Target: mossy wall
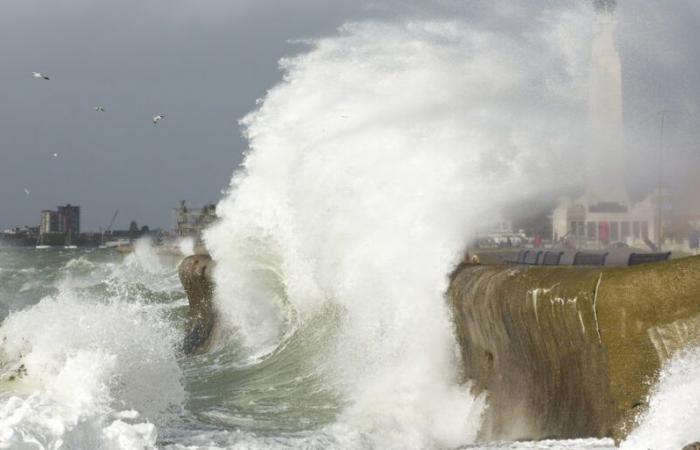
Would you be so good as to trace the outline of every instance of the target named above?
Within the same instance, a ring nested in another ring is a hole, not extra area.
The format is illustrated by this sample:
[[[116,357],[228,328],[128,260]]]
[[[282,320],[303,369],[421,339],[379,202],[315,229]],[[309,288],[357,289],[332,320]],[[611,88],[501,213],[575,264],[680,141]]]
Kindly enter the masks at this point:
[[[481,435],[484,440],[563,438],[612,436],[619,439],[627,433],[636,414],[644,409],[647,395],[663,363],[680,348],[697,343],[700,335],[700,256],[627,268],[603,268],[464,265],[454,273],[448,295],[453,311],[456,331],[464,363],[465,378],[473,379],[476,391],[488,390],[490,405]]]

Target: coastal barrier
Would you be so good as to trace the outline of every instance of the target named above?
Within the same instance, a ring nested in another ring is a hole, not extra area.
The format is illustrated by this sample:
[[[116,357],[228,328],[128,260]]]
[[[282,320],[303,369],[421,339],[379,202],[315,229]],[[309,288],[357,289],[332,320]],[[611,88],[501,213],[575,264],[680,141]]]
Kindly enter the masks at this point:
[[[489,404],[481,434],[483,440],[597,437],[613,437],[618,440],[631,431],[634,418],[645,409],[648,395],[663,364],[680,349],[698,343],[700,335],[700,256],[623,268],[587,267],[554,267],[515,265],[461,265],[453,275],[448,293],[464,367],[465,378],[471,379],[476,392],[487,391]]]
[[[476,393],[487,391],[488,403],[480,436],[483,441],[557,438],[612,437],[619,441],[632,430],[634,418],[645,409],[648,395],[662,367],[677,351],[700,342],[700,256],[628,267],[534,266],[511,264],[461,264],[452,275],[447,296],[463,361],[464,381],[470,380]],[[212,346],[216,332],[216,314],[213,302],[212,259],[206,255],[195,255],[184,259],[178,271],[190,303],[189,319],[184,346],[186,353],[206,352]]]
[[[183,351],[187,354],[205,353],[210,348],[214,341],[217,322],[217,316],[213,302],[214,288],[212,272],[214,267],[214,262],[208,254],[196,254],[183,259],[178,268],[178,274],[188,299],[189,305],[187,325],[183,346]]]

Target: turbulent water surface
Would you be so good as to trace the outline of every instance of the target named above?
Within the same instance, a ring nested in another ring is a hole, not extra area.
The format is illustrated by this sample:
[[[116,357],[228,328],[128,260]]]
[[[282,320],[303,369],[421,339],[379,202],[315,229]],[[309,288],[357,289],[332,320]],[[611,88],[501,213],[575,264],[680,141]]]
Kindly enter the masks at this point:
[[[158,256],[144,243],[131,255],[123,257],[105,250],[62,250],[0,249],[0,305],[2,312],[0,363],[0,448],[136,449],[153,446],[164,448],[334,448],[436,447],[416,433],[409,442],[395,434],[396,411],[382,400],[384,385],[375,392],[371,428],[365,428],[362,423],[346,423],[343,417],[353,408],[343,386],[328,379],[328,360],[343,314],[332,308],[323,309],[311,322],[288,330],[280,345],[263,354],[253,355],[232,335],[226,346],[208,355],[185,357],[177,351],[182,337],[186,300],[176,276],[176,258]],[[576,447],[584,442],[537,444],[553,448]],[[532,448],[532,444],[521,443],[487,448]],[[467,423],[457,427],[478,427],[478,413]],[[606,446],[591,441],[584,444],[595,449]],[[469,406],[478,410],[480,404],[473,399]],[[455,396],[465,396],[455,384]],[[445,404],[447,414],[453,405]],[[387,439],[378,446],[376,439]],[[468,433],[462,443],[469,444]],[[442,424],[430,425],[440,430]]]
[[[0,448],[26,449],[253,448],[451,449],[460,448],[610,448],[611,441],[509,443],[487,446],[475,444],[487,396],[475,398],[463,381],[449,312],[444,298],[449,274],[481,224],[496,220],[513,203],[541,194],[543,177],[551,191],[576,179],[581,153],[577,148],[587,112],[591,11],[583,7],[545,13],[518,35],[472,27],[458,20],[375,22],[346,25],[336,36],[312,41],[307,52],[281,62],[285,77],[242,123],[251,148],[216,211],[221,219],[204,237],[216,262],[216,302],[223,334],[210,354],[188,358],[179,352],[187,303],[176,274],[177,259],[159,258],[145,242],[124,259],[102,250],[0,250]],[[693,401],[683,409],[668,405],[694,392],[692,359],[675,364],[659,387],[651,411],[628,444],[632,449],[653,438],[659,441],[653,448],[675,448],[677,442],[657,432],[675,417],[700,417]],[[674,431],[674,439],[684,439],[695,424],[688,420]],[[494,18],[508,24],[512,17]]]

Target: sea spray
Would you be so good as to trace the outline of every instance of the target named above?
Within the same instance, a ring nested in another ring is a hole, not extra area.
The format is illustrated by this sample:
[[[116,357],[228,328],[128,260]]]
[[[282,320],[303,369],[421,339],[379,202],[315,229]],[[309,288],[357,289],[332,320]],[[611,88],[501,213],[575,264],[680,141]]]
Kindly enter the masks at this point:
[[[181,253],[185,256],[189,256],[195,254],[195,242],[194,238],[190,237],[182,237],[178,242],[178,247]]]
[[[643,448],[648,448],[656,450],[674,450],[682,448],[686,445],[700,441],[700,348],[692,348],[678,353],[661,371],[658,382],[653,389],[649,399],[648,408],[638,419],[638,425],[621,446],[621,450],[633,450]]]
[[[240,171],[233,176],[231,194],[217,206],[221,221],[205,234],[208,247],[216,261],[216,302],[221,315],[256,359],[271,351],[330,303],[341,311],[339,324],[323,351],[323,363],[317,368],[343,396],[345,407],[329,430],[357,433],[362,444],[380,448],[455,447],[475,439],[484,398],[475,399],[458,383],[459,371],[449,314],[443,297],[449,274],[479,226],[497,220],[509,204],[578,179],[564,168],[576,165],[581,119],[586,113],[585,41],[581,36],[590,32],[588,11],[582,9],[557,17],[544,15],[542,29],[517,35],[474,29],[458,21],[348,24],[336,36],[309,42],[311,51],[283,61],[284,81],[269,92],[258,109],[242,121],[251,148]],[[535,182],[545,175],[548,186]]]
[[[158,278],[161,285],[168,279],[165,269],[157,277],[151,264],[150,271],[138,264],[151,259],[132,255],[123,262],[99,262],[99,257],[84,253],[61,266],[63,277],[54,284],[55,293],[44,298],[37,304],[13,313],[2,322],[0,333],[0,448],[144,449],[155,446],[159,426],[180,412],[184,396],[181,370],[176,359],[180,334],[167,319],[166,310],[153,307],[144,292],[125,286],[131,283],[149,287],[143,289],[160,289],[150,283],[149,277]],[[86,273],[86,266],[94,269]]]

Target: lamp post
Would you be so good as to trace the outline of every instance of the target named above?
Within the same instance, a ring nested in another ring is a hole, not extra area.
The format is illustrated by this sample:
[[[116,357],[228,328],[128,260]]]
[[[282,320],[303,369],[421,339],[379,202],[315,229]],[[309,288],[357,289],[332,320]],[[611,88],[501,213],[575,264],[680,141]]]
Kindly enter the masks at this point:
[[[658,176],[657,199],[657,226],[656,233],[658,250],[661,251],[663,243],[663,230],[662,195],[663,173],[663,163],[664,137],[666,116],[673,111],[667,110],[663,110],[658,112],[660,119],[659,141],[658,162]]]

